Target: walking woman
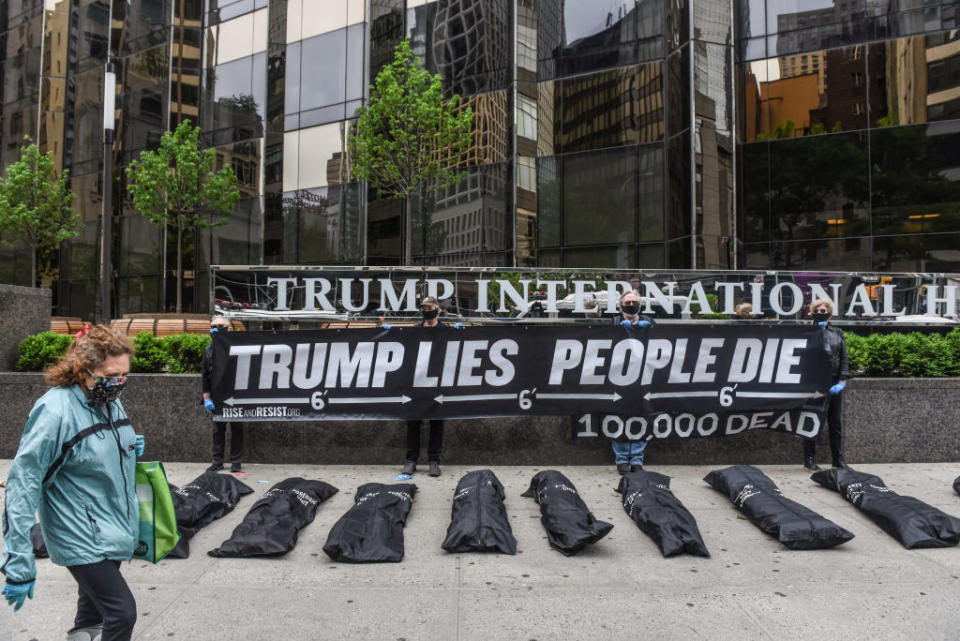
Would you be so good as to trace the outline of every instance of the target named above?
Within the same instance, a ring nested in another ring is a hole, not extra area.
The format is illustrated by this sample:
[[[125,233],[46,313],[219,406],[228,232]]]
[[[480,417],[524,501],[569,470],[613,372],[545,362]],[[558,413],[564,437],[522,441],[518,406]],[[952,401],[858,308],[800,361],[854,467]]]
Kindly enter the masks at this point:
[[[103,324],[82,330],[61,360],[47,371],[46,380],[54,386],[33,405],[7,479],[2,528],[5,545],[0,567],[6,579],[2,594],[16,612],[34,594],[36,571],[30,536],[36,510],[51,561],[67,568],[79,585],[77,615],[67,639],[129,641],[137,617],[134,597],[120,573],[120,562],[132,558],[139,532],[139,507],[135,490],[135,459],[143,453],[144,438],[136,434],[118,398],[125,387],[134,347],[127,338]]]

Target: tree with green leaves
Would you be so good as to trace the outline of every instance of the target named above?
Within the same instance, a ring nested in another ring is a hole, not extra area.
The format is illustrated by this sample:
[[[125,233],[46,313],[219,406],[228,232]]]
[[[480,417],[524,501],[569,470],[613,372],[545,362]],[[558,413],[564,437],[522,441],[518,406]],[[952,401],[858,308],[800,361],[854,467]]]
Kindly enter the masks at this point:
[[[68,186],[70,172],[66,169],[61,175],[57,175],[52,152],[41,154],[37,145],[32,143],[29,137],[25,137],[19,160],[7,167],[5,176],[0,179],[0,232],[10,234],[29,249],[31,258],[31,286],[37,286],[38,252],[55,250],[60,242],[76,236],[80,221],[80,215],[73,212],[71,206],[73,195]]]
[[[176,311],[182,312],[183,249],[183,233],[200,228],[209,228],[226,224],[227,218],[221,217],[232,211],[240,197],[235,173],[228,164],[217,170],[215,152],[212,148],[202,149],[199,140],[200,128],[191,126],[190,121],[185,119],[174,131],[165,132],[156,151],[144,151],[127,169],[128,191],[136,208],[154,224],[169,225],[177,230],[177,278]]]
[[[458,94],[446,99],[443,94],[441,76],[428,73],[411,49],[408,37],[396,47],[393,61],[379,72],[371,89],[369,104],[359,109],[355,134],[350,135],[349,146],[353,175],[389,197],[404,199],[404,262],[412,263],[411,222],[413,195],[422,189],[436,190],[458,182],[461,177],[455,168],[462,163],[472,141],[473,113],[469,107],[462,105]]]

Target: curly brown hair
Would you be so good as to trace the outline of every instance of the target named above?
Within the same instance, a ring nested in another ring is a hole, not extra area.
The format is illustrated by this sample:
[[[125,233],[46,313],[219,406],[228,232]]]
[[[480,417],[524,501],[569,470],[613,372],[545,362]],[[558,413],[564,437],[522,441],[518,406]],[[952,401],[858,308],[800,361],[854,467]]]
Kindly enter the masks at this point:
[[[48,383],[59,386],[68,386],[81,382],[83,372],[88,369],[93,370],[103,363],[108,357],[125,354],[133,356],[134,346],[126,336],[103,324],[94,326],[73,342],[59,361],[46,370],[45,378]]]

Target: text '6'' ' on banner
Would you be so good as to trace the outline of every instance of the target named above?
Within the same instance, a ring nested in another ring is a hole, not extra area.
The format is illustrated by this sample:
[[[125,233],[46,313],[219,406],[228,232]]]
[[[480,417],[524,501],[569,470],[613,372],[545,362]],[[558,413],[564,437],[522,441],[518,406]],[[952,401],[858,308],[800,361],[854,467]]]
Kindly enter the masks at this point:
[[[645,327],[452,327],[220,333],[214,336],[213,396],[216,404],[215,421],[268,421],[348,419],[412,419],[567,415],[582,419],[579,432],[632,440],[658,438],[724,435],[761,427],[815,436],[822,420],[831,379],[829,354],[824,349],[823,330],[816,326],[671,326]]]

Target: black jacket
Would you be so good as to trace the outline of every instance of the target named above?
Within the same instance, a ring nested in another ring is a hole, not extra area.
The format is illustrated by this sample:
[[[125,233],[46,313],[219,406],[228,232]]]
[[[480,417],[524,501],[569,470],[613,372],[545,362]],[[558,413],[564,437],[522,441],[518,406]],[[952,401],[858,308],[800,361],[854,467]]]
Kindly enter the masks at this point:
[[[848,354],[843,331],[828,323],[824,330],[824,349],[830,357],[831,361],[831,373],[835,381],[842,381],[850,378],[848,359]]]
[[[212,341],[204,350],[201,363],[202,392],[206,394],[212,394],[212,377],[214,368],[213,345]]]

